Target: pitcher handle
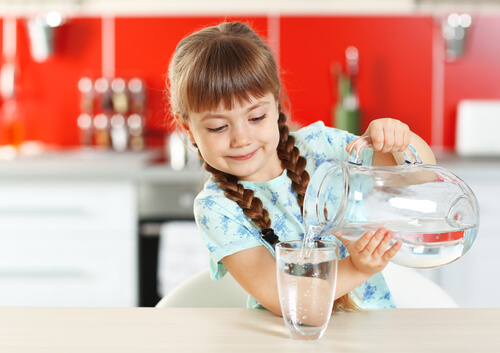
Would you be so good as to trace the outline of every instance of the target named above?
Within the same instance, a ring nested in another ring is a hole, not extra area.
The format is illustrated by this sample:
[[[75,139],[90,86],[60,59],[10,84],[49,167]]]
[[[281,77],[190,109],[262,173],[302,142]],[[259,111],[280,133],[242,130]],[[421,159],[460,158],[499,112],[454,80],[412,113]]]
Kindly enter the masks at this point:
[[[361,157],[360,156],[363,149],[367,147],[372,147],[372,140],[370,136],[363,136],[358,138],[356,142],[351,145],[347,162],[353,164],[358,165],[362,165]],[[417,151],[411,143],[404,152],[404,162],[401,164],[422,164],[422,162]],[[353,148],[358,144],[358,148]]]

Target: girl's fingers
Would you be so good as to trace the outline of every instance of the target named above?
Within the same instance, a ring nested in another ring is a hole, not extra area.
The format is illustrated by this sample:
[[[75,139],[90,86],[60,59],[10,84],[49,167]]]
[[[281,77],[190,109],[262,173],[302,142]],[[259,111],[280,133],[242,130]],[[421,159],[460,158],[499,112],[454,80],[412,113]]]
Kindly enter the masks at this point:
[[[402,132],[398,133],[395,133],[394,136],[393,152],[403,152],[405,148],[404,149],[405,143],[405,131],[403,128]]]
[[[369,254],[373,254],[378,247],[380,243],[383,239],[387,231],[383,228],[379,228],[372,237],[366,246],[365,245],[364,251],[367,255]]]
[[[401,124],[403,125],[403,132],[401,135],[403,138],[403,143],[400,149],[400,153],[401,152],[405,151],[408,147],[410,143],[411,139],[411,132],[409,126],[405,124]]]
[[[401,241],[396,242],[391,248],[390,245],[393,237],[393,233],[383,228],[379,228],[374,234],[370,231],[365,232],[357,241],[350,241],[339,235],[337,237],[353,256],[361,255],[363,257],[371,257],[372,255],[388,262],[399,250],[402,244]]]
[[[401,247],[402,246],[402,242],[401,241],[397,241],[393,246],[386,251],[382,258],[383,258],[383,260],[388,262],[389,261],[394,257]]]
[[[411,136],[409,127],[405,124],[401,123],[401,125],[397,134],[395,135],[397,140],[394,145],[394,152],[404,152],[407,148],[410,142]]]
[[[384,132],[383,128],[379,127],[380,126],[376,125],[372,127],[370,132],[370,136],[372,140],[372,147],[374,151],[380,151],[384,148],[385,142]]]
[[[395,129],[393,125],[389,125],[391,126],[386,126],[384,129],[384,143],[381,152],[386,153],[388,153],[392,151],[396,142],[397,136],[396,130]]]
[[[393,236],[393,234],[391,231],[387,231],[384,235],[382,239],[377,247],[374,252],[374,254],[379,255],[377,256],[382,257],[385,253],[389,247]]]
[[[369,126],[368,130],[364,133],[369,135],[372,139],[372,146],[374,150],[384,153],[395,152],[403,152],[409,144],[411,136],[409,126],[397,120],[388,118],[374,120]]]
[[[365,250],[367,246],[371,241],[371,238],[372,240],[374,234],[370,231],[367,231],[356,241],[352,244],[352,250],[350,249],[349,251],[355,251],[355,253],[359,253]]]
[[[381,242],[384,238],[387,231],[385,228],[379,228],[374,234],[370,236],[370,240],[369,238],[364,236],[359,239],[364,239],[364,248],[359,250],[358,252],[362,252],[366,255],[372,255],[378,248]],[[368,242],[365,241],[368,240]],[[366,234],[369,232],[365,233]]]

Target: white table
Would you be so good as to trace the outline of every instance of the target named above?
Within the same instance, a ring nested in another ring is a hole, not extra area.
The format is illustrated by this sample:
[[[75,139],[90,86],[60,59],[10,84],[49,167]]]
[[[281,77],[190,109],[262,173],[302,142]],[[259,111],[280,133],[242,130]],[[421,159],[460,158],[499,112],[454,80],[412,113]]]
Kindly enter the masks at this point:
[[[25,352],[83,352],[87,353],[136,352],[146,353],[153,352],[237,353],[242,352],[262,353],[295,352],[369,352],[400,353],[423,352],[427,353],[438,352],[500,352],[500,309],[383,309],[362,313],[353,313],[334,315],[324,337],[317,341],[294,341],[289,338],[282,319],[266,311],[241,309],[173,308],[160,309],[150,308],[42,308],[0,307],[0,352],[12,353]]]

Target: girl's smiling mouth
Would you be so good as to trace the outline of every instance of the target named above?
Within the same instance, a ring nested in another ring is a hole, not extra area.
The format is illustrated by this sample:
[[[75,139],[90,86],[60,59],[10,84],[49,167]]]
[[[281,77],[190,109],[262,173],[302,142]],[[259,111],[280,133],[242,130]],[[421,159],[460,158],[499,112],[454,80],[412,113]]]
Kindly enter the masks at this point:
[[[257,150],[255,150],[249,154],[237,156],[231,156],[227,157],[237,161],[243,161],[247,160],[251,158],[256,154]]]

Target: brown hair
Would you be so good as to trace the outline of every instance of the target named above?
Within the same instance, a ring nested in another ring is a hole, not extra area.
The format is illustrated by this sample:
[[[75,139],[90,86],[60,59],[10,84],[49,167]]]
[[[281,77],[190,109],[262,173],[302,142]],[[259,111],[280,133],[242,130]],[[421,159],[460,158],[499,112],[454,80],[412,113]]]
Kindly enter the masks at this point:
[[[295,138],[289,135],[289,129],[286,123],[286,115],[281,111],[282,93],[278,70],[272,51],[261,38],[246,23],[232,22],[202,29],[181,40],[177,46],[169,67],[169,90],[172,113],[186,122],[191,111],[197,113],[217,109],[221,104],[226,109],[232,109],[234,102],[242,103],[248,101],[253,97],[262,97],[270,92],[279,103],[280,111],[278,122],[280,140],[277,149],[278,155],[292,182],[292,188],[297,194],[297,201],[302,209],[305,192],[309,181],[309,175],[305,169],[307,162],[295,145]],[[206,170],[210,172],[227,197],[238,204],[244,212],[265,235],[272,231],[270,218],[260,199],[255,197],[252,190],[245,189],[236,176],[222,172],[205,163]],[[347,294],[335,301],[335,309],[357,310],[358,308],[348,293]],[[272,244],[279,241],[276,237],[263,237]]]

